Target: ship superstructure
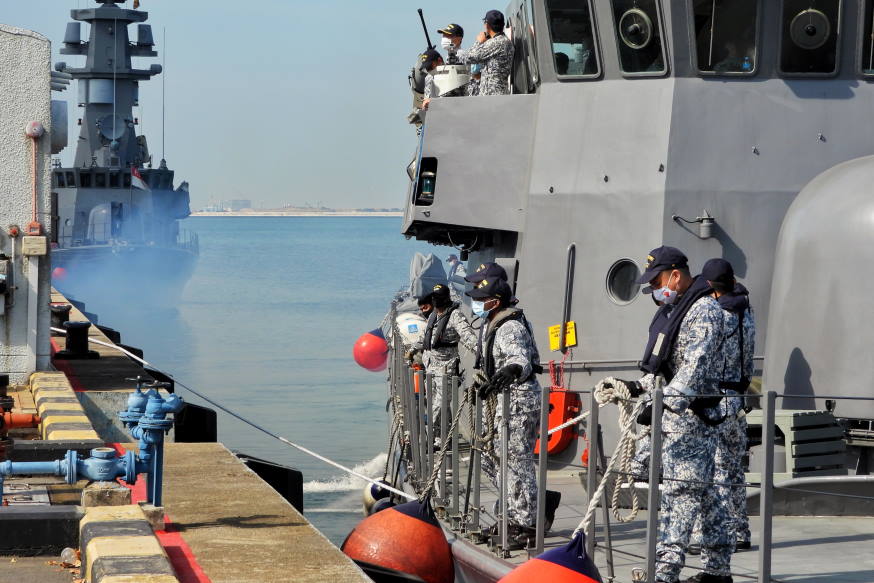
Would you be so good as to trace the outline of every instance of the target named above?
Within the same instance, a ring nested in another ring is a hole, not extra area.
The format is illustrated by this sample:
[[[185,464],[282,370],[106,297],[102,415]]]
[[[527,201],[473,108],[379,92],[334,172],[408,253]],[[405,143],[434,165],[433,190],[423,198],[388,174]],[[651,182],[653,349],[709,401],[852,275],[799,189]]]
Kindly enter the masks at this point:
[[[72,22],[68,24],[60,54],[86,56],[85,64],[78,69],[60,61],[55,66],[57,71],[71,75],[78,85],[77,102],[81,113],[74,162],[71,167],[56,166],[53,173],[53,224],[54,263],[57,286],[76,297],[89,295],[85,281],[98,281],[109,287],[129,281],[128,274],[137,273],[147,277],[156,284],[145,299],[164,301],[176,298],[189,277],[198,253],[196,237],[180,231],[179,221],[190,215],[187,181],[174,187],[174,173],[163,159],[155,164],[145,136],[137,134],[138,121],[132,109],[138,105],[140,84],[163,72],[161,64],[152,64],[146,69],[135,68],[134,57],[156,57],[154,37],[146,12],[122,8],[123,1],[97,0],[98,7],[71,10]],[[82,39],[82,22],[89,27],[87,40]],[[135,24],[136,38],[131,38],[128,27]],[[132,281],[128,291],[133,293],[140,285]]]
[[[862,356],[874,328],[865,296],[873,280],[861,266],[871,265],[872,211],[870,192],[874,139],[864,119],[874,105],[874,1],[834,0],[520,0],[507,7],[507,32],[516,47],[511,96],[440,98],[431,102],[410,171],[403,235],[459,249],[470,271],[487,260],[504,265],[536,334],[545,368],[550,359],[563,374],[563,388],[582,394],[584,409],[593,386],[603,377],[636,378],[654,306],[636,283],[648,251],[665,243],[685,250],[694,271],[712,256],[731,260],[739,280],[750,289],[758,327],[756,362],[762,392],[776,391],[778,459],[782,469],[774,471],[780,515],[871,515],[870,473],[874,463],[874,391],[868,381],[872,359]],[[472,515],[449,508],[455,558],[465,564],[465,581],[490,581],[510,567],[499,550],[493,563],[465,540],[465,525],[480,512],[472,503]],[[581,466],[588,487],[597,484],[585,476],[591,453],[597,423],[549,458],[550,486],[556,488]],[[747,481],[772,494],[759,470],[764,452],[762,411],[753,410],[750,421],[753,450]],[[608,456],[619,432],[615,409],[606,408],[599,419]],[[795,563],[785,565],[779,580],[803,580],[805,557],[795,554]],[[550,352],[550,327],[574,322],[576,342],[566,346],[554,328]],[[842,565],[847,580],[866,580],[864,563]],[[404,394],[405,371],[393,375],[392,392]],[[555,385],[557,377],[542,376],[541,385]],[[757,409],[765,397],[751,399]],[[755,566],[743,574],[756,577]]]

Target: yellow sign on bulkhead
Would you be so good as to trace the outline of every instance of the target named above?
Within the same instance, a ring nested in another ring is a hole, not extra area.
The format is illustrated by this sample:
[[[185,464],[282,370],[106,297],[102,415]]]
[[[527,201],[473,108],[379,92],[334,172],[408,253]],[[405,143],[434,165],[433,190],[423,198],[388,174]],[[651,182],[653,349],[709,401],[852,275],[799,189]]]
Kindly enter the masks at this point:
[[[561,346],[560,340],[561,332],[561,324],[548,327],[550,350],[553,351],[558,351]],[[570,321],[566,323],[565,336],[565,347],[573,347],[577,345],[577,341],[575,325],[575,321]]]

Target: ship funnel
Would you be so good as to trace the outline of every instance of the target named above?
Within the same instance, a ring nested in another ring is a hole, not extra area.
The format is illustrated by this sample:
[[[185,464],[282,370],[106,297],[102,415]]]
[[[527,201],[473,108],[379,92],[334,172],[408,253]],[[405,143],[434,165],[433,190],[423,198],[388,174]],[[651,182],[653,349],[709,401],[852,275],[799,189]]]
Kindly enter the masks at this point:
[[[151,25],[147,24],[138,24],[137,31],[137,46],[150,47],[155,45]]]
[[[77,45],[81,44],[81,22],[71,22],[66,24],[66,29],[64,37],[64,44],[73,45]]]

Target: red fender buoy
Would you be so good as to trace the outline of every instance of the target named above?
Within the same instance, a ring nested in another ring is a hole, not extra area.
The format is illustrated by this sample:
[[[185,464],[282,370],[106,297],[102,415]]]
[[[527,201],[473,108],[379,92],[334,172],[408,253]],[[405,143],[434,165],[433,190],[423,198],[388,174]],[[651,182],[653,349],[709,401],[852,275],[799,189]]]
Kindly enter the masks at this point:
[[[402,574],[417,576],[427,583],[454,583],[454,570],[452,556],[449,545],[430,505],[430,499],[423,502],[414,501],[382,510],[362,520],[352,531],[341,546],[341,550],[367,571],[368,565]]]
[[[67,275],[67,270],[62,267],[57,267],[52,270],[51,276],[53,280],[58,281],[62,281],[66,279]]]
[[[566,546],[548,551],[526,562],[501,579],[497,583],[538,583],[547,581],[551,583],[603,583],[599,571],[585,551],[585,536],[581,532]]]
[[[387,367],[388,355],[388,345],[381,329],[376,329],[364,334],[358,339],[353,348],[353,357],[357,364],[366,369],[375,372],[383,371]]]

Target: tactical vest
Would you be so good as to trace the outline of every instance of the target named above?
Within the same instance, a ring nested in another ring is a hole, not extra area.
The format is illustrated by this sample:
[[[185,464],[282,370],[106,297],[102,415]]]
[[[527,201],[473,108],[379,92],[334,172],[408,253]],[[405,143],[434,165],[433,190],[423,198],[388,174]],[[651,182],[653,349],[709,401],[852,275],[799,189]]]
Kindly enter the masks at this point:
[[[510,321],[521,321],[527,330],[531,333],[530,327],[521,309],[510,307],[503,309],[489,322],[485,338],[480,334],[474,368],[482,370],[486,377],[490,378],[496,373],[493,351],[495,339],[500,327]],[[526,382],[536,375],[543,372],[543,367],[537,362],[531,361],[532,373],[524,379],[520,379],[518,383]]]
[[[423,344],[424,350],[428,351],[441,348],[457,346],[458,342],[448,342],[444,340],[444,336],[451,314],[459,307],[459,303],[454,303],[442,314],[438,315],[435,309],[433,314],[429,317],[424,334]]]
[[[750,384],[751,380],[745,373],[745,348],[744,344],[745,340],[744,320],[748,308],[744,308],[739,312],[735,312],[738,316],[738,325],[736,329],[729,337],[733,336],[736,332],[738,336],[740,359],[739,358],[740,377],[740,381],[722,381],[719,386],[723,389],[732,390],[740,394],[745,394]]]
[[[649,327],[649,336],[644,355],[639,367],[644,373],[659,374],[664,375],[666,382],[670,382],[675,374],[670,365],[670,357],[678,336],[681,323],[695,302],[714,291],[702,276],[697,276],[694,281],[675,305],[663,305],[657,311]]]

